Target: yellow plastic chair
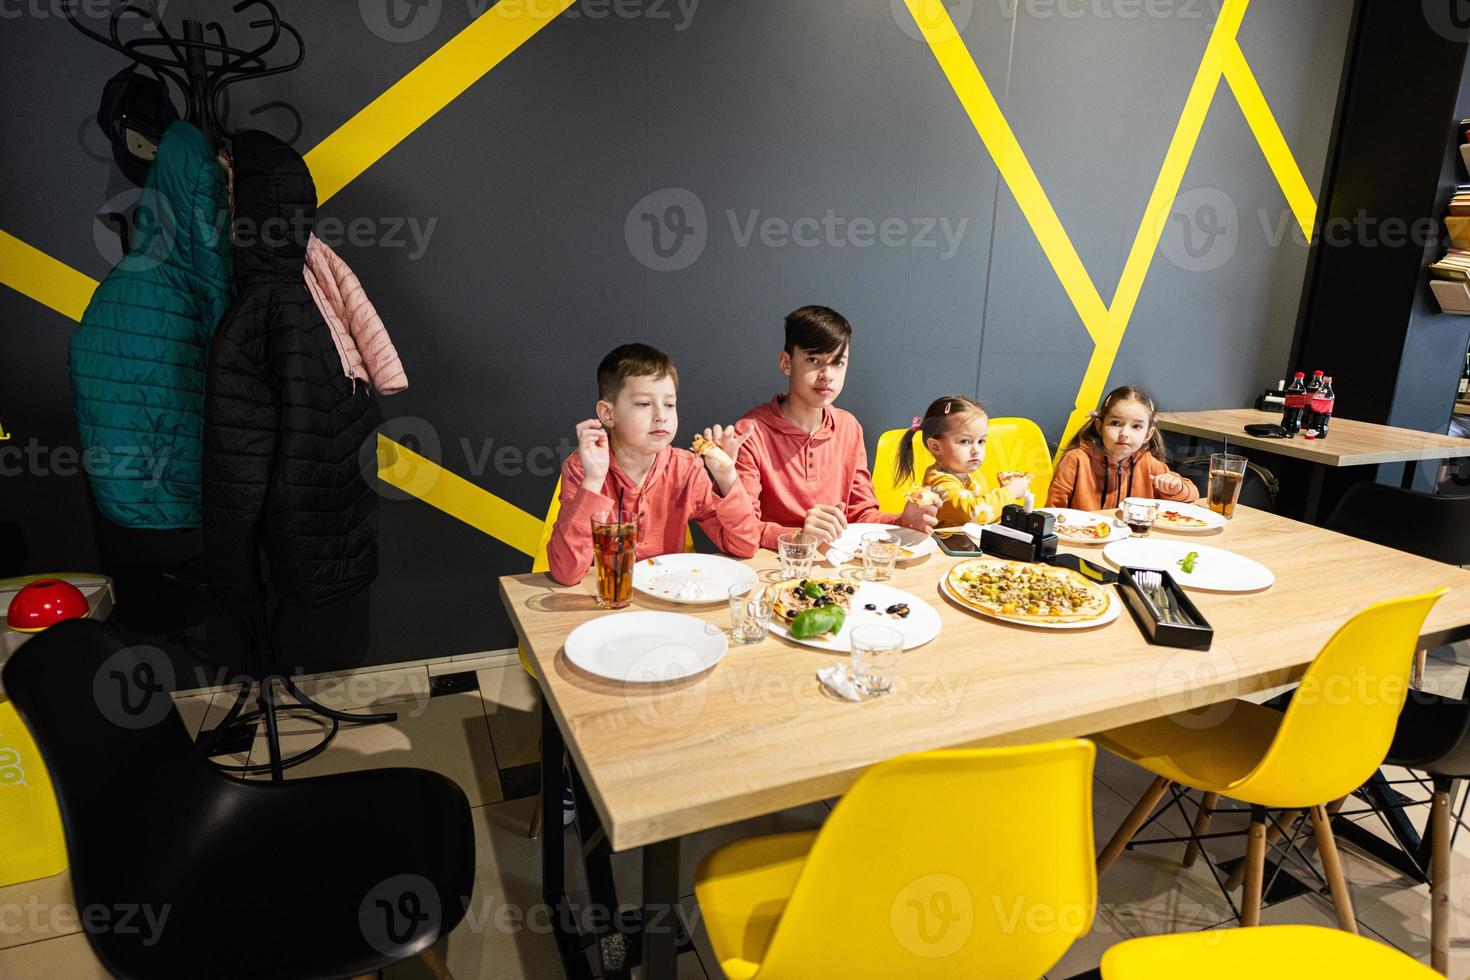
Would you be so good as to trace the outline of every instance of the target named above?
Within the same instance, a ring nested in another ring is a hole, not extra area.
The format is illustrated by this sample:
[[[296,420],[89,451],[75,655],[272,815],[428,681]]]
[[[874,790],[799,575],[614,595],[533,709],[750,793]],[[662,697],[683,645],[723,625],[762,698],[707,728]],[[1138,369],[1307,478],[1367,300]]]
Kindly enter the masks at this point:
[[[1252,805],[1241,919],[1246,927],[1259,924],[1268,809],[1290,811],[1278,823],[1289,827],[1299,810],[1309,810],[1340,928],[1355,933],[1356,924],[1326,806],[1360,787],[1384,761],[1407,692],[1409,672],[1425,617],[1445,589],[1426,594],[1380,602],[1356,614],[1337,630],[1308,668],[1285,713],[1239,699],[1207,709],[1222,716],[1207,724],[1198,716],[1169,716],[1107,731],[1094,738],[1108,750],[1153,772],[1158,777],[1097,859],[1099,877],[1115,861],[1173,783],[1206,793],[1194,831],[1204,835],[1215,800],[1222,795]]]
[[[1099,965],[1103,980],[1234,980],[1254,976],[1279,977],[1362,977],[1377,980],[1433,980],[1441,975],[1406,954],[1382,943],[1315,925],[1280,925],[1249,929],[1221,929],[1137,938],[1115,945],[1105,952]]]
[[[1052,457],[1041,429],[1032,420],[1016,417],[990,418],[985,458],[980,469],[990,487],[997,487],[1000,472],[1019,471],[1033,474],[1031,488],[1039,505],[1044,504],[1053,473]],[[902,512],[910,485],[897,486],[895,456],[903,438],[914,438],[916,483],[934,460],[917,433],[909,429],[888,430],[880,435],[876,456],[871,469],[874,487],[880,509],[888,513]]]
[[[0,841],[6,842],[0,848],[0,887],[56,875],[68,867],[68,858],[59,811],[49,773],[43,765],[39,751],[10,701],[0,694]]]
[[[1038,977],[1055,964],[1074,940],[1091,928],[1097,891],[1091,861],[1093,744],[1073,738],[1029,746],[913,753],[875,765],[859,778],[818,831],[771,835],[731,843],[707,855],[696,872],[695,890],[713,951],[729,980],[832,977]]]

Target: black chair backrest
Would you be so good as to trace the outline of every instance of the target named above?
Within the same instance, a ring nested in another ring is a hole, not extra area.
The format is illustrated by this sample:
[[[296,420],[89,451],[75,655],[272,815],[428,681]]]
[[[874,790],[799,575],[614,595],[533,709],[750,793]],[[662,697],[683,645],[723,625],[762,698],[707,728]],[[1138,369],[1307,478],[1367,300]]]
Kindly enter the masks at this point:
[[[1276,508],[1276,498],[1279,491],[1279,481],[1271,471],[1252,461],[1248,461],[1246,476],[1238,502],[1250,507],[1274,512]],[[1211,458],[1207,455],[1184,458],[1173,466],[1177,472],[1194,483],[1202,499],[1208,492],[1208,472]]]
[[[92,620],[72,620],[53,626],[21,647],[3,668],[4,690],[34,737],[55,788],[74,868],[126,873],[134,860],[143,860],[136,843],[168,830],[175,821],[181,833],[195,817],[198,801],[206,798],[206,785],[222,779],[196,751],[172,700],[172,668],[166,656],[156,648],[131,646],[111,627]]]
[[[1344,494],[1325,525],[1329,529],[1431,559],[1456,565],[1470,564],[1470,497],[1451,497],[1365,482],[1352,485]]]

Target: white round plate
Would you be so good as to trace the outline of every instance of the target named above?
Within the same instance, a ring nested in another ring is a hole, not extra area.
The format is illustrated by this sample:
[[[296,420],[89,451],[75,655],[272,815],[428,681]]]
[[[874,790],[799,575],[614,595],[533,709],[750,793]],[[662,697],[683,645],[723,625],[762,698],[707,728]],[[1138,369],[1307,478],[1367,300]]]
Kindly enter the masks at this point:
[[[1258,562],[1230,551],[1203,545],[1165,539],[1136,538],[1107,545],[1104,549],[1104,557],[1113,565],[1167,570],[1182,587],[1227,592],[1252,592],[1267,588],[1274,583],[1274,574]],[[1178,564],[1191,550],[1198,553],[1194,571],[1189,573],[1183,571]]]
[[[614,680],[635,683],[670,681],[698,675],[715,665],[726,653],[728,641],[724,632],[713,624],[689,615],[652,611],[632,611],[605,614],[582,624],[567,636],[564,647],[567,658],[576,666],[590,673]]]
[[[887,625],[903,634],[905,650],[920,646],[935,638],[940,631],[940,618],[933,606],[910,593],[884,583],[859,581],[843,626],[837,634],[805,639],[791,637],[787,625],[773,618],[770,629],[772,633],[811,647],[839,652],[850,652],[850,633],[853,628],[865,625]],[[911,615],[904,618],[896,618],[883,612],[890,606],[901,602],[908,603]],[[873,611],[864,610],[863,606],[871,603],[877,608]]]
[[[899,562],[914,560],[932,553],[938,548],[930,535],[901,526],[871,523],[854,523],[849,525],[834,543],[837,548],[854,556],[854,561],[861,562],[862,538],[867,534],[877,532],[891,532],[900,538],[900,548],[908,550],[911,554],[900,556]]]
[[[1206,522],[1206,526],[1177,526],[1164,523],[1160,518],[1153,526],[1153,530],[1179,534],[1198,534],[1214,532],[1228,523],[1226,518],[1204,507],[1188,504],[1178,503],[1160,499],[1158,515],[1171,511]],[[1122,516],[1121,507],[1117,513]]]
[[[1053,630],[1072,630],[1093,628],[1111,623],[1119,617],[1122,609],[1122,604],[1114,588],[1110,586],[1101,586],[1108,594],[1108,607],[1102,615],[1096,619],[1082,622],[1045,623],[1013,619],[1004,615],[984,612],[967,604],[958,596],[950,585],[947,574],[940,579],[940,590],[964,611],[977,615],[1016,625]]]
[[[634,566],[632,586],[635,590],[653,598],[682,604],[701,605],[728,601],[730,588],[738,584],[749,586],[759,580],[755,570],[734,559],[713,554],[679,553],[640,560]]]
[[[1087,526],[1098,524],[1112,524],[1111,517],[1086,511],[1067,508],[1038,508],[1043,511],[1055,515],[1059,524],[1063,523]],[[1132,533],[1128,527],[1112,525],[1109,536],[1102,539],[1089,536],[1068,535],[1057,532],[1060,541],[1067,544],[1086,546],[1099,546],[1128,537]]]

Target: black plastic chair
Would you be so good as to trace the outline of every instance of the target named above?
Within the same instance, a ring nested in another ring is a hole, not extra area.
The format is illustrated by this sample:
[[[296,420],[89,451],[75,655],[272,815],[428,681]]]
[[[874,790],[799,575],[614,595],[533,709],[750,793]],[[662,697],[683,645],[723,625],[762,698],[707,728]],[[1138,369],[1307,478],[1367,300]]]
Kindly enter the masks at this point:
[[[1456,565],[1470,564],[1470,497],[1446,496],[1366,482],[1349,486],[1324,526],[1328,529],[1435,560]]]
[[[438,773],[408,768],[374,770],[280,782],[246,782],[216,772],[196,750],[168,692],[169,660],[156,648],[130,646],[107,624],[77,619],[54,626],[21,648],[3,669],[4,689],[32,733],[56,788],[69,853],[73,891],[83,928],[102,966],[124,980],[270,977],[279,980],[362,976],[416,955],[443,970],[431,946],[462,921],[474,879],[474,837],[468,801],[459,786]]]
[[[1428,836],[1415,857],[1421,867],[1427,858],[1431,893],[1431,965],[1442,974],[1448,972],[1452,830],[1455,819],[1450,812],[1456,781],[1470,776],[1470,701],[1416,692],[1402,710],[1386,763],[1426,773],[1431,777],[1433,792]]]

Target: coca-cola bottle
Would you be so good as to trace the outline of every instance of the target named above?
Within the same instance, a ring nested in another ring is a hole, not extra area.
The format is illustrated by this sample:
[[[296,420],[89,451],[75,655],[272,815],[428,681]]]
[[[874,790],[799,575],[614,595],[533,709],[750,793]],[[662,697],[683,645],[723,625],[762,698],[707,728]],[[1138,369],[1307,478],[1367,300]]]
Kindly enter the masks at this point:
[[[1309,409],[1311,416],[1311,431],[1308,436],[1320,439],[1327,436],[1331,416],[1334,408],[1335,396],[1331,376],[1326,376],[1319,390],[1312,397]]]
[[[1300,425],[1300,429],[1304,435],[1310,432],[1314,432],[1316,428],[1313,419],[1313,401],[1322,384],[1323,372],[1319,370],[1314,372],[1311,378],[1307,383],[1305,389],[1305,402]]]
[[[1285,391],[1285,405],[1283,413],[1282,426],[1289,437],[1294,437],[1301,428],[1307,400],[1304,382],[1304,372],[1295,372],[1292,382]]]

